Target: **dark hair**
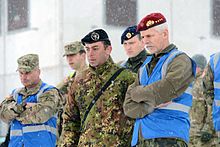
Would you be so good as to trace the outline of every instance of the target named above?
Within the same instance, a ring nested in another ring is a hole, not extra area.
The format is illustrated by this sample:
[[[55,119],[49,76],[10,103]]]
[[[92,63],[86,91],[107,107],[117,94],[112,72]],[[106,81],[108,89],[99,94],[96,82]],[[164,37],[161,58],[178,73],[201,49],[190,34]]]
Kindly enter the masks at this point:
[[[102,41],[105,48],[108,48],[106,47],[111,46],[111,44],[110,40],[106,40]]]
[[[80,50],[79,53],[80,55],[84,53],[86,53],[86,51],[84,50]]]
[[[142,39],[141,34],[137,34],[138,39],[141,40]]]

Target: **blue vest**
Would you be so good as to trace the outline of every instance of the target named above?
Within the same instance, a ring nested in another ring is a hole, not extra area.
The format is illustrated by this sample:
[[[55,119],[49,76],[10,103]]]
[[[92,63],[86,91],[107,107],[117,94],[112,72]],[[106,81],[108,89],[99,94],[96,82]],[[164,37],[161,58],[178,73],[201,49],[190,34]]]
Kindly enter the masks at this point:
[[[134,127],[133,135],[131,145],[134,146],[137,144],[138,140],[139,131],[145,139],[162,138],[167,137],[171,137],[180,138],[187,142],[189,141],[189,131],[190,127],[189,114],[190,107],[192,106],[192,97],[191,92],[192,88],[190,85],[183,94],[176,98],[172,99],[172,103],[171,103],[165,107],[157,108],[151,113],[142,118],[136,119]],[[174,49],[166,54],[162,56],[156,65],[150,77],[148,76],[148,72],[146,69],[147,64],[152,60],[152,56],[147,57],[144,63],[140,69],[139,78],[140,84],[144,86],[149,85],[158,81],[162,79],[166,74],[167,68],[170,62],[178,55],[183,53],[177,50],[178,49]],[[195,77],[196,71],[196,64],[192,60],[193,73]]]
[[[10,126],[10,128],[11,126],[9,147],[55,147],[56,141],[56,117],[51,117],[47,122],[38,124],[23,124],[19,121],[15,119],[11,122]],[[40,89],[37,94],[31,95],[26,99],[26,102],[35,103],[37,103],[38,99],[39,96],[44,92],[48,90],[54,88],[44,83],[43,83],[40,88]],[[19,89],[18,89],[13,92],[13,94],[14,98],[18,104],[22,104],[22,95],[18,93]]]
[[[217,53],[213,55],[211,55],[210,60],[210,65],[213,72],[214,78],[214,99],[212,107],[213,109],[212,113],[213,117],[213,121],[214,127],[216,131],[216,132],[220,132],[220,52],[218,53]]]

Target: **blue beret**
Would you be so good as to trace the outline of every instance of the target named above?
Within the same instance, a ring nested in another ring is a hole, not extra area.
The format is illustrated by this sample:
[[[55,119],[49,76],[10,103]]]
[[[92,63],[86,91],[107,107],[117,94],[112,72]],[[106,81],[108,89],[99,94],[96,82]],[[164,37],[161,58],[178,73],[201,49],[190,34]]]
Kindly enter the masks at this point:
[[[138,34],[140,34],[140,32],[139,31],[135,31],[137,30],[137,26],[135,25],[136,26],[131,26],[126,29],[121,36],[121,43],[122,45],[125,40],[129,40],[130,39]]]
[[[92,44],[90,43],[94,43],[100,41],[106,41],[110,46],[111,44],[109,38],[106,32],[102,29],[98,29],[94,30],[90,32],[84,37],[81,39],[82,44],[85,45],[85,43]]]

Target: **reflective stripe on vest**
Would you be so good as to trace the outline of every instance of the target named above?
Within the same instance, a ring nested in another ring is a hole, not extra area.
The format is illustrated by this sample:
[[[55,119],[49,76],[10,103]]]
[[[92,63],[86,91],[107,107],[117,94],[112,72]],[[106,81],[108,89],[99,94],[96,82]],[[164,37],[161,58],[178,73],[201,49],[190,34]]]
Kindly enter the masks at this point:
[[[39,91],[36,96],[37,100],[37,102],[39,97],[47,88],[51,87],[51,86],[47,84],[43,86]]]
[[[160,107],[159,109],[163,109],[174,110],[181,111],[187,113],[189,113],[190,107],[186,105],[178,103],[173,102],[164,107]],[[180,50],[176,50],[172,52],[171,53],[165,61],[162,67],[162,79],[165,78],[166,72],[167,74],[167,69],[170,62],[170,61],[178,55],[182,54],[184,52],[178,51]],[[193,88],[189,87],[185,90],[185,93],[191,95],[192,93],[192,89]]]
[[[178,103],[173,102],[167,105],[168,106],[157,108],[160,109],[165,109],[170,110],[181,111],[187,113],[189,112],[190,108],[191,107]]]
[[[182,54],[184,53],[178,50],[174,50],[174,51],[170,53],[170,54],[167,58],[163,64],[161,71],[162,73],[162,79],[165,78],[166,72],[167,74],[167,69],[169,64],[172,60],[172,59],[181,54]],[[179,103],[171,102],[173,103],[168,104],[167,106],[158,108],[159,109],[163,109],[174,110],[181,111],[187,113],[189,113],[190,107],[186,105]],[[139,79],[141,82],[142,75],[146,65],[144,66],[143,67],[139,69]],[[189,86],[185,91],[184,93],[187,94],[192,95],[192,87]]]
[[[220,100],[215,100],[215,102],[216,106],[220,106]]]
[[[172,59],[176,56],[181,54],[184,53],[178,50],[173,50],[175,51],[171,52],[167,59],[165,61],[162,67],[162,80],[164,78],[167,72],[167,68],[169,64],[171,59]]]
[[[189,113],[190,109],[190,106],[189,106],[182,104],[173,102],[164,107],[160,107],[159,109],[163,109],[174,110],[181,111],[187,113]],[[185,91],[184,93],[191,95],[192,93],[192,87],[188,87]]]
[[[22,130],[11,130],[10,132],[10,136],[22,136]]]
[[[15,89],[13,93],[13,97],[15,100],[16,102],[18,98],[18,92],[23,88],[18,88],[16,89]]]
[[[192,87],[188,87],[185,91],[186,94],[192,95]]]
[[[220,53],[216,53],[214,56],[214,62],[213,60],[214,64],[214,68],[215,70],[220,57]],[[214,88],[220,89],[220,82],[214,82]],[[216,106],[220,106],[220,100],[214,100],[216,105]]]
[[[139,69],[139,81],[141,81],[142,75],[144,68],[147,68],[145,66]]]
[[[36,95],[37,100],[37,102],[39,97],[44,91],[45,90],[51,86],[47,84],[43,86]],[[15,90],[13,93],[13,97],[15,100],[16,102],[17,100],[19,95],[18,92],[22,89],[20,88],[16,89]]]
[[[214,87],[220,89],[220,82],[214,82]]]
[[[216,132],[218,137],[220,137],[220,131],[218,131]]]
[[[214,62],[213,60],[214,64],[214,69],[216,69],[217,63],[220,57],[220,53],[216,53],[214,56]]]
[[[43,131],[47,131],[55,135],[56,135],[56,128],[50,127],[52,126],[44,125],[40,125],[36,126],[29,126],[23,127],[23,131],[21,130],[11,130],[11,136],[22,136],[23,133],[29,133]]]

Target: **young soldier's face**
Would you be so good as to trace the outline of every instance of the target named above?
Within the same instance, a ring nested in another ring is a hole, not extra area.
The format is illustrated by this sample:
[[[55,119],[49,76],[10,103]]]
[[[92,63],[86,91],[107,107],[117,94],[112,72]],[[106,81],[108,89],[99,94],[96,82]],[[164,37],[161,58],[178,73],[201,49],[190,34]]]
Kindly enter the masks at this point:
[[[87,59],[89,63],[92,67],[97,67],[105,63],[109,57],[111,52],[111,46],[105,47],[103,43],[104,42],[98,41],[100,42],[97,42],[89,44],[85,44],[86,51],[87,57]]]
[[[71,54],[66,56],[67,61],[70,67],[75,70],[77,71],[80,67],[81,64],[85,62],[85,54],[82,54],[79,53],[75,54]]]
[[[136,36],[135,36],[128,40],[124,40],[123,45],[124,48],[126,53],[129,58],[137,56],[144,48],[143,44],[139,38],[137,34]]]

